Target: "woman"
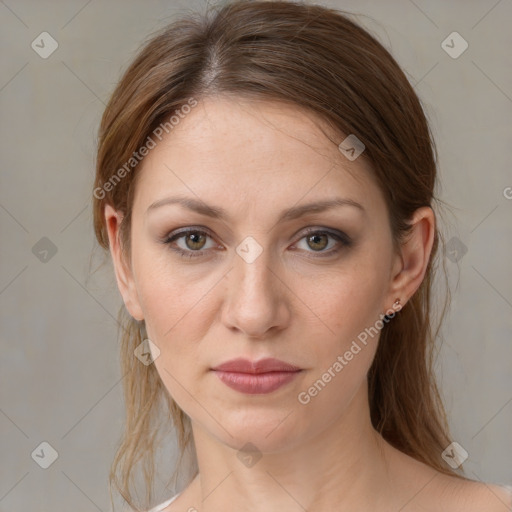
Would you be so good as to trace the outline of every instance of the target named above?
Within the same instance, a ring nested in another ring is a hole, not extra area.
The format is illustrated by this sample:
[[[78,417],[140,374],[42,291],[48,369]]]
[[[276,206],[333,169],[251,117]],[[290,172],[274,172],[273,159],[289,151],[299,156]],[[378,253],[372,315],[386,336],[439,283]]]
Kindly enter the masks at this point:
[[[189,448],[193,468],[184,490],[153,510],[356,511],[504,511],[512,508],[511,488],[472,481],[460,474],[466,451],[450,437],[431,365],[435,336],[431,314],[431,289],[440,237],[433,208],[436,177],[435,150],[420,102],[395,60],[374,38],[339,12],[324,7],[286,2],[233,1],[203,17],[191,15],[170,25],[145,45],[118,85],[104,113],[100,129],[94,199],[95,232],[100,244],[111,252],[118,285],[128,316],[121,310],[123,333],[122,355],[127,414],[126,431],[110,477],[131,507],[139,509],[130,489],[135,464],[143,457],[148,492],[142,510],[150,507],[153,462],[162,404],[177,430],[181,458]]]

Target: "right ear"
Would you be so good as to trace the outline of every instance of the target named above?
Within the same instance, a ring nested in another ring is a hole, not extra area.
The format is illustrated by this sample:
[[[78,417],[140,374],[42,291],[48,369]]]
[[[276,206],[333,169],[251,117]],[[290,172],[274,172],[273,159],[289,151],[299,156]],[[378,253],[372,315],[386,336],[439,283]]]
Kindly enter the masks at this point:
[[[113,262],[118,287],[126,307],[132,317],[140,322],[144,318],[138,297],[132,271],[126,262],[121,249],[120,234],[120,228],[123,217],[122,213],[114,209],[111,205],[107,204],[104,210],[105,221],[109,240],[110,250]]]

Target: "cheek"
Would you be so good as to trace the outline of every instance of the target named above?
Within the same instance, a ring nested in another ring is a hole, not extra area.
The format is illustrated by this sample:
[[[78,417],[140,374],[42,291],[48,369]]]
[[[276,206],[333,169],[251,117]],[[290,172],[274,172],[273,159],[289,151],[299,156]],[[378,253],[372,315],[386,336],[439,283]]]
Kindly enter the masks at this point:
[[[173,268],[170,258],[161,262],[143,258],[139,258],[135,267],[137,279],[137,287],[139,298],[144,315],[148,338],[158,347],[160,354],[154,363],[165,386],[173,398],[184,408],[190,400],[189,392],[193,395],[197,393],[195,387],[199,377],[198,372],[205,370],[198,363],[206,361],[206,355],[202,349],[201,341],[207,337],[209,328],[214,320],[215,307],[213,301],[216,280],[213,276],[201,277],[185,275]]]
[[[137,284],[137,291],[146,322],[151,328],[154,337],[167,345],[172,339],[176,339],[176,333],[182,331],[185,326],[193,320],[199,329],[204,313],[205,306],[208,302],[208,292],[215,283],[214,276],[203,273],[184,271],[183,263],[175,261],[167,251],[165,245],[140,251],[134,259],[134,266]],[[191,329],[190,334],[195,337],[197,330]]]
[[[341,349],[361,332],[375,324],[381,312],[383,291],[385,288],[384,275],[375,264],[358,264],[338,272],[331,272],[322,279],[316,281],[316,286],[303,295],[307,297],[305,301],[323,322],[323,330],[327,338],[337,340],[336,348]]]
[[[173,358],[182,360],[196,356],[194,352],[197,345],[206,333],[206,326],[210,317],[208,310],[208,297],[200,286],[196,287],[186,284],[174,276],[162,276],[155,280],[149,279],[145,280],[140,290],[141,299],[148,336],[152,336],[164,355],[172,354]]]
[[[163,383],[169,394],[178,405],[182,409],[193,415],[199,415],[201,411],[195,410],[196,402],[191,398],[200,394],[200,372],[206,371],[199,363],[204,360],[205,355],[202,351],[201,341],[206,335],[207,330],[200,327],[208,322],[204,304],[195,294],[177,293],[172,280],[169,285],[163,278],[152,282],[148,280],[145,284],[144,295],[144,308],[146,328],[148,336],[159,348],[159,357],[155,359],[154,364]]]
[[[355,272],[330,276],[329,284],[318,288],[322,290],[308,296],[312,308],[330,329],[323,327],[324,336],[307,336],[315,340],[312,351],[315,364],[311,369],[300,390],[300,395],[296,397],[299,409],[304,413],[300,418],[304,428],[308,427],[312,417],[319,418],[326,424],[336,419],[347,407],[364,382],[375,355],[381,330],[375,327],[379,318],[380,310],[379,291],[378,272],[362,266],[361,273]],[[318,423],[317,428],[324,428]]]
[[[298,401],[313,415],[314,411],[333,418],[345,408],[364,381],[375,355],[380,334],[377,322],[380,318],[382,291],[385,287],[384,273],[378,263],[369,259],[364,262],[360,259],[357,264],[351,265],[336,273],[332,273],[320,282],[314,292],[307,295],[308,303],[329,328],[321,326],[325,335],[315,337],[318,341],[313,346],[313,357],[316,363],[303,387],[303,401]]]

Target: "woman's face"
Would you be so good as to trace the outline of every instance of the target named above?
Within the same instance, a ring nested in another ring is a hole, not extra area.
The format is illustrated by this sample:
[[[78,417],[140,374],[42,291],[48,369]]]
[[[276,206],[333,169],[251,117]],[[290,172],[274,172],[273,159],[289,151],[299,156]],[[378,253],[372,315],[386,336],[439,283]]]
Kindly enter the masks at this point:
[[[130,284],[122,293],[129,311],[136,319],[145,319],[148,337],[161,351],[154,363],[169,393],[193,422],[235,449],[250,441],[262,451],[285,448],[315,435],[340,418],[364,382],[376,350],[382,314],[389,312],[397,293],[391,286],[400,260],[394,252],[385,201],[362,157],[349,161],[306,114],[288,105],[216,98],[203,100],[146,155],[136,187],[132,216],[131,241],[132,261],[127,280]],[[270,392],[253,394],[228,387],[211,368],[235,358],[249,359],[276,358],[301,368],[290,381]],[[317,209],[310,205],[337,200],[339,205]],[[182,236],[188,228],[195,233]],[[180,197],[182,203],[167,200]]]

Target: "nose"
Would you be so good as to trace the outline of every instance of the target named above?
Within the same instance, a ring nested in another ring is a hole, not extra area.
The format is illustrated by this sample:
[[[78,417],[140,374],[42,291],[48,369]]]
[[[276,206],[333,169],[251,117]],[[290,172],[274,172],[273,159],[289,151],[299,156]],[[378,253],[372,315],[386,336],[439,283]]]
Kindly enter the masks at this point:
[[[291,315],[290,306],[290,291],[281,275],[279,275],[275,265],[271,268],[271,262],[268,256],[268,251],[263,251],[254,261],[248,262],[237,254],[234,254],[233,267],[226,277],[227,283],[226,296],[223,304],[222,319],[225,326],[231,330],[238,330],[247,337],[258,339],[268,338],[273,333],[283,330],[289,324]]]

